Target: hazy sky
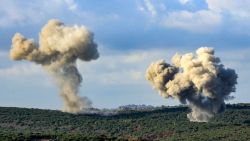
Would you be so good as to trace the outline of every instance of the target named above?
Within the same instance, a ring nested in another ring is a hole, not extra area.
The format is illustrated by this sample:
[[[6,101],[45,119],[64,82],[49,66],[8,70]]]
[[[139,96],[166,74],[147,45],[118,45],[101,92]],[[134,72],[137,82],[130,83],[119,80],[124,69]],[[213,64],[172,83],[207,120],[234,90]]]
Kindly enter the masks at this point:
[[[177,52],[184,53],[189,52],[193,52],[198,48],[202,46],[206,46],[215,48],[217,56],[221,58],[222,63],[227,67],[235,69],[239,76],[238,80],[237,91],[233,95],[235,99],[227,102],[233,103],[238,102],[250,102],[249,90],[250,78],[249,72],[250,70],[250,0],[150,0],[57,0],[35,0],[31,1],[21,0],[0,0],[0,86],[1,90],[0,97],[0,106],[11,106],[41,108],[58,109],[62,108],[62,102],[58,94],[58,90],[49,76],[42,70],[40,66],[24,61],[16,62],[9,60],[9,52],[11,44],[11,38],[18,31],[27,37],[33,38],[37,41],[41,27],[50,19],[54,18],[59,19],[68,25],[84,25],[94,32],[100,55],[98,60],[90,62],[82,62],[78,61],[78,67],[83,76],[83,82],[80,91],[80,95],[89,97],[92,101],[94,106],[100,108],[112,108],[127,104],[168,105],[178,104],[178,101],[162,99],[158,94],[145,79],[145,71],[149,64],[158,59],[165,59],[169,63],[171,56]]]

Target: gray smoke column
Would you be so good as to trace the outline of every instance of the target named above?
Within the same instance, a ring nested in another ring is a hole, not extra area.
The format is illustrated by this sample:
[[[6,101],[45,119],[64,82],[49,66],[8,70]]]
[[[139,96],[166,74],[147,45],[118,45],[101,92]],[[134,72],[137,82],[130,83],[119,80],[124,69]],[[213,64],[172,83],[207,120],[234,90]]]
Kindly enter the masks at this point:
[[[151,64],[148,68],[146,72],[146,79],[150,81],[154,88],[158,90],[161,96],[168,98],[174,98],[179,100],[183,104],[188,103],[192,110],[192,112],[187,115],[190,121],[201,122],[206,122],[216,114],[225,111],[225,100],[231,99],[230,93],[236,90],[235,86],[237,83],[237,75],[234,70],[229,68],[225,68],[223,64],[220,63],[220,59],[214,56],[214,49],[206,47],[201,47],[196,51],[196,55],[190,53],[182,55],[177,54],[172,57],[172,65],[167,63],[163,60],[160,60]]]
[[[74,113],[81,112],[88,109],[92,107],[90,101],[86,97],[82,98],[77,95],[78,91],[82,78],[77,68],[76,64],[76,60],[79,59],[83,61],[89,61],[97,59],[99,55],[97,48],[97,44],[93,40],[93,34],[87,29],[83,26],[66,26],[58,20],[52,19],[43,27],[40,33],[39,42],[38,46],[32,39],[27,39],[20,34],[21,33],[16,33],[12,39],[12,47],[10,51],[10,55],[11,59],[16,60],[27,60],[42,65],[49,74],[53,76],[57,85],[59,86],[60,92],[60,96],[62,97],[64,104],[63,111],[68,112]]]

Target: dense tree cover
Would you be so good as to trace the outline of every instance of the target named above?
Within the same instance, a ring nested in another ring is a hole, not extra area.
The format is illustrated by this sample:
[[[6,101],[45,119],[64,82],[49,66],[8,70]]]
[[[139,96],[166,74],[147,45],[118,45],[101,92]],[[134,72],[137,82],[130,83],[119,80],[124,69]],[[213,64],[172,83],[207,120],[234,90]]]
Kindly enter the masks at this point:
[[[186,114],[191,110],[186,107],[163,107],[148,111],[122,111],[117,115],[108,116],[94,115],[81,115],[65,113],[59,111],[21,108],[0,107],[0,141],[9,140],[73,140],[71,141],[80,140],[94,141],[111,140],[129,141],[146,140],[191,140],[189,141],[198,140],[222,140],[226,141],[233,140],[250,140],[250,104],[236,104],[234,105],[227,105],[227,109],[226,112],[215,116],[209,123],[197,123],[188,121]]]

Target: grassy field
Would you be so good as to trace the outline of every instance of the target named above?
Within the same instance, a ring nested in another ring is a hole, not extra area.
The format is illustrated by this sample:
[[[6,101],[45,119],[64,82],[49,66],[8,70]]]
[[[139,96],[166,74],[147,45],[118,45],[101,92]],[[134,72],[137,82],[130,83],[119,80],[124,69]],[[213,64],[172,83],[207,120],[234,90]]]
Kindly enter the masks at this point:
[[[215,116],[209,123],[201,123],[189,122],[186,115],[191,110],[186,107],[163,107],[148,111],[120,111],[120,114],[111,116],[91,115],[79,115],[60,112],[61,111],[34,109],[20,108],[0,107],[0,141],[9,140],[73,140],[71,141],[80,140],[92,141],[99,140],[97,141],[108,140],[119,140],[124,141],[129,140],[133,141],[140,140],[144,140],[148,141],[155,140],[188,140],[192,141],[203,140],[209,140],[213,141],[218,140],[231,141],[245,141],[250,140],[250,104],[237,104],[233,105],[227,105],[226,112]]]

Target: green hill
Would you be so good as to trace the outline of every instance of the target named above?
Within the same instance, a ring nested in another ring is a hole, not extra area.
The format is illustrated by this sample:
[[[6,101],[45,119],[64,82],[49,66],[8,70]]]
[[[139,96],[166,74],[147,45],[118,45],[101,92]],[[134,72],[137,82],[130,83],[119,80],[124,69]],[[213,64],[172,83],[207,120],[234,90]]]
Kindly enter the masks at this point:
[[[186,115],[191,110],[186,107],[169,107],[155,108],[154,110],[146,111],[120,111],[120,114],[111,116],[91,115],[78,115],[60,112],[61,111],[20,108],[0,107],[0,141],[9,140],[78,140],[88,140],[86,141],[96,140],[100,141],[105,140],[150,140],[191,140],[189,141],[197,140],[223,140],[227,141],[232,140],[237,141],[235,140],[243,141],[250,140],[250,104],[236,104],[234,105],[227,105],[227,109],[226,112],[215,116],[209,123],[201,123],[189,122]]]

